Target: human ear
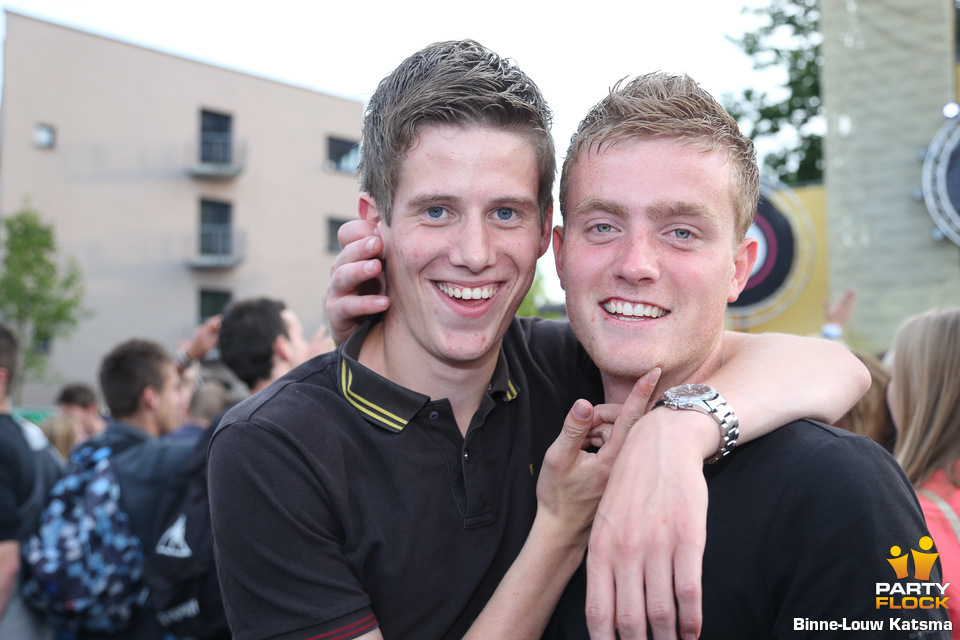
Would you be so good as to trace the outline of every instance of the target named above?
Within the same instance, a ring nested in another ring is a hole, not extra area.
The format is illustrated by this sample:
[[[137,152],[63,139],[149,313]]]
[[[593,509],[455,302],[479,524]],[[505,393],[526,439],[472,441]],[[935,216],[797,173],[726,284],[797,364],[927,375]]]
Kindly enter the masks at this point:
[[[550,243],[552,220],[552,214],[553,208],[551,204],[547,209],[544,219],[541,225],[539,251],[539,257],[543,256],[548,248]]]
[[[563,272],[563,258],[562,251],[564,236],[564,227],[561,225],[556,225],[553,230],[553,248],[557,273],[559,280],[560,278],[561,287],[565,289],[565,284]]]
[[[146,386],[141,395],[141,404],[145,409],[154,410],[158,405],[158,390],[152,386]]]
[[[734,255],[733,268],[733,272],[728,293],[728,302],[735,302],[744,288],[751,274],[758,255],[758,241],[754,238],[748,237],[742,240]]]
[[[360,194],[358,206],[358,215],[363,220],[376,223],[382,220],[379,209],[374,198],[368,192],[364,192]]]

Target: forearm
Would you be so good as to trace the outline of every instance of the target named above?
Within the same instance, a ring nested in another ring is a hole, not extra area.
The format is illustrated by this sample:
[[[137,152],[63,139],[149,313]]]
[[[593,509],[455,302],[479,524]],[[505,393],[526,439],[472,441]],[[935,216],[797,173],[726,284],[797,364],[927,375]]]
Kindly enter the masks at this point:
[[[822,339],[779,334],[750,335],[727,332],[724,339],[724,351],[727,357],[722,367],[703,382],[717,389],[734,409],[740,421],[739,443],[753,440],[797,419],[812,418],[832,423],[849,410],[869,388],[870,376],[863,364],[843,345]]]
[[[515,640],[540,638],[567,584],[581,562],[585,553],[588,529],[573,531],[560,520],[540,512],[537,517],[524,546],[492,597],[465,637],[465,640],[481,640],[491,638],[507,638]]]

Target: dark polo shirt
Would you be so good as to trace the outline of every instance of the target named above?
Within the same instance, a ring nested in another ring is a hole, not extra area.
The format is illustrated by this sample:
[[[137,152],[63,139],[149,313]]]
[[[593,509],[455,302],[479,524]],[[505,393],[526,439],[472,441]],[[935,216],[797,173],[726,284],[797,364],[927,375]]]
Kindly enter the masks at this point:
[[[354,638],[379,625],[385,638],[460,638],[485,605],[523,545],[536,511],[535,485],[544,452],[554,440],[569,409],[579,396],[596,402],[603,396],[599,376],[565,323],[516,318],[506,333],[490,387],[463,438],[446,399],[431,399],[375,374],[355,361],[367,330],[356,333],[340,350],[311,360],[230,411],[214,436],[210,451],[210,494],[220,577],[228,616],[235,638]]]

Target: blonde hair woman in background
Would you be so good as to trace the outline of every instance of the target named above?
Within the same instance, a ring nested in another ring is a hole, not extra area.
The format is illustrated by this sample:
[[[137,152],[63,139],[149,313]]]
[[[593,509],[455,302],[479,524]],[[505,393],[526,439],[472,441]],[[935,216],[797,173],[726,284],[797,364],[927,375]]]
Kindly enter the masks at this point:
[[[73,446],[87,437],[81,422],[76,416],[68,414],[56,414],[41,422],[40,427],[47,438],[64,460],[68,459],[69,453]]]
[[[894,340],[888,401],[898,434],[894,455],[915,488],[931,534],[942,563],[944,583],[956,583],[960,578],[960,469],[960,309],[934,309],[909,318],[901,325]],[[960,603],[960,584],[951,584],[945,595],[952,596],[951,603]],[[955,627],[960,623],[960,609],[954,604],[949,613]]]

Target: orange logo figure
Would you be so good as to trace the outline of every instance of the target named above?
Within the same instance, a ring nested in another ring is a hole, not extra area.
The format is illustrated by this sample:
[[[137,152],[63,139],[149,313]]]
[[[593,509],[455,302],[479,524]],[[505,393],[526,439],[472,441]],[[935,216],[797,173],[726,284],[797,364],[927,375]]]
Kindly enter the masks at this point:
[[[901,549],[899,546],[892,546],[890,552],[890,554],[895,557],[888,559],[888,561],[895,570],[897,579],[902,579],[908,577],[908,554],[904,554],[900,557]]]
[[[929,579],[930,573],[935,562],[939,555],[937,552],[929,553],[923,553],[933,548],[933,542],[930,536],[924,536],[919,541],[919,546],[923,551],[910,550],[914,560],[915,573],[914,577],[919,580],[925,581]]]

